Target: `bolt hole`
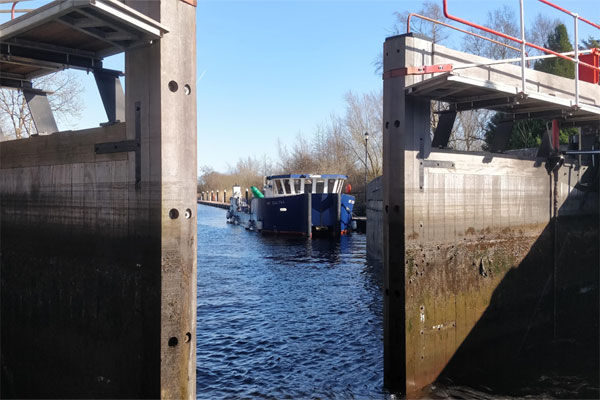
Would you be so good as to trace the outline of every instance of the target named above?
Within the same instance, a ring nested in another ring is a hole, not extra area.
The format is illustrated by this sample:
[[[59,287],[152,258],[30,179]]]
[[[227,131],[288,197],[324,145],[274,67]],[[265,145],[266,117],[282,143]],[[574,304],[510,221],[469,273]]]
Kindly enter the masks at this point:
[[[191,334],[192,333],[188,332],[185,335],[185,339],[183,340],[187,343],[190,342],[191,338]]]
[[[186,219],[190,219],[192,217],[192,213],[191,209],[187,208],[184,215]]]
[[[395,120],[394,122],[394,126],[397,128],[398,128],[400,124],[399,120]]]
[[[389,122],[388,120],[385,124],[385,128],[388,129],[389,129]]]
[[[169,217],[172,219],[177,219],[179,217],[179,213],[177,209],[171,209],[169,212]]]
[[[178,339],[175,337],[171,337],[168,342],[168,346],[171,347],[176,347],[178,344]]]
[[[191,93],[191,88],[189,84],[185,84],[184,87],[184,91],[185,95],[190,95]]]
[[[176,82],[172,80],[168,83],[168,87],[171,92],[176,92],[178,90],[178,86],[177,82]]]

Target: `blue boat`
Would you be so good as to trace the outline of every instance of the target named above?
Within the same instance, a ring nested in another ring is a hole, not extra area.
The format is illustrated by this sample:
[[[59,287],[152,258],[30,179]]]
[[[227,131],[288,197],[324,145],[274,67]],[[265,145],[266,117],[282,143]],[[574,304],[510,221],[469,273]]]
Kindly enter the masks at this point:
[[[263,187],[264,194],[256,188],[252,187],[253,199],[243,198],[240,186],[234,186],[229,208],[227,215],[228,222],[243,225],[248,229],[268,233],[302,235],[310,237],[320,235],[331,235],[336,236],[348,233],[351,228],[352,212],[355,201],[354,196],[343,192],[347,176],[336,174],[288,174],[269,176],[265,177]]]

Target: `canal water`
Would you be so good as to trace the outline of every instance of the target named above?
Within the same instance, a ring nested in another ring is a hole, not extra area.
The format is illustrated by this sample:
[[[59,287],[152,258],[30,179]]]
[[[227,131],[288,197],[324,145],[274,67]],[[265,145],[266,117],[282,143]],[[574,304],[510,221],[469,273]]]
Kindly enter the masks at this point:
[[[197,399],[388,399],[392,397],[383,388],[382,268],[367,263],[365,235],[356,234],[338,239],[298,239],[260,235],[225,223],[225,210],[199,205],[197,210],[198,224],[197,392]],[[515,398],[600,398],[596,372],[566,373],[559,366],[547,374],[536,376],[524,382],[506,382],[506,387],[494,390],[479,384],[468,387],[441,380],[412,395],[421,398],[449,399],[454,398],[480,399]]]
[[[382,323],[381,268],[367,264],[365,235],[353,235],[340,238],[307,240],[260,235],[225,223],[225,210],[198,205],[198,230],[197,399],[270,398],[331,398],[347,399],[354,398],[375,399],[389,397],[383,389],[383,330]]]

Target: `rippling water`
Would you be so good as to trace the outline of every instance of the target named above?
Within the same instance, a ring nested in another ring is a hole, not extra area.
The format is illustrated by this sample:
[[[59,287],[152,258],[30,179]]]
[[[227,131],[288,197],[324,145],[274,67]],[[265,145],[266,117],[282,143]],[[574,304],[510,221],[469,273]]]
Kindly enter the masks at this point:
[[[311,240],[264,236],[225,223],[225,210],[198,205],[198,276],[197,397],[202,399],[235,398],[364,398],[373,399],[390,397],[383,390],[383,370],[381,269],[366,264],[365,235],[351,235],[337,240],[323,239]]]
[[[382,323],[381,268],[366,264],[365,235],[352,235],[335,240],[325,239],[308,240],[285,237],[263,236],[225,223],[225,210],[198,205],[198,268],[197,399],[274,398],[387,399],[391,397],[383,388],[383,330]],[[469,387],[457,385],[449,381],[435,382],[412,396],[423,398],[511,399],[516,398],[599,398],[600,392],[594,373],[566,374],[560,368],[526,382],[506,382],[506,388],[494,390],[476,383]],[[515,398],[504,393],[520,393]]]

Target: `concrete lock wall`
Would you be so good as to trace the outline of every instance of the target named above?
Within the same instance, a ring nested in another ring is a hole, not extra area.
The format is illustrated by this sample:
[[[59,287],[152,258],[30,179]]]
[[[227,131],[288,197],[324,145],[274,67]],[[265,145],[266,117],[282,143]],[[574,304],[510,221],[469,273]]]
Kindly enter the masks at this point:
[[[598,267],[600,263],[598,251],[598,192],[589,192],[576,185],[588,169],[569,162],[549,174],[545,162],[487,153],[472,154],[430,149],[430,100],[405,95],[405,86],[427,77],[408,76],[384,80],[384,124],[383,233],[385,274],[384,327],[384,384],[393,391],[413,393],[442,376],[489,385],[515,383],[548,362],[544,355],[560,357],[549,344],[562,340],[587,345],[562,350],[571,357],[569,363],[579,363],[590,371],[598,371]],[[384,48],[384,71],[411,65],[428,65],[431,60],[432,44],[425,40],[406,35],[387,39]],[[458,53],[435,45],[436,63],[443,63],[442,54],[450,53],[458,60]],[[550,77],[539,75],[540,85],[551,86]],[[489,68],[474,73],[491,74]]]
[[[126,54],[126,122],[88,130],[58,133],[23,140],[0,143],[1,346],[1,397],[195,398],[196,194],[195,7],[182,1],[132,2],[128,4],[168,27],[170,31],[160,40]],[[140,140],[136,149],[102,154],[103,143],[110,143],[116,149],[126,141]]]

